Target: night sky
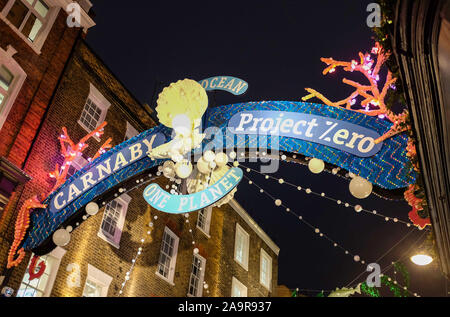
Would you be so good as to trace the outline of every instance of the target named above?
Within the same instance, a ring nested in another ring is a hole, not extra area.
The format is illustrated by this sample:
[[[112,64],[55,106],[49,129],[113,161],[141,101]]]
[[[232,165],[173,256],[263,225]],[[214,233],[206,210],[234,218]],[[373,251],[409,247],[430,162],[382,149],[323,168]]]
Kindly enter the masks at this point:
[[[343,60],[356,59],[359,51],[366,52],[373,46],[372,31],[366,25],[366,7],[371,1],[285,1],[227,1],[221,6],[218,1],[179,1],[103,1],[95,0],[93,8],[97,25],[88,32],[87,42],[128,88],[141,102],[151,104],[153,96],[161,91],[163,86],[184,78],[199,80],[218,75],[228,75],[244,79],[250,84],[247,92],[239,97],[219,90],[215,95],[215,105],[264,100],[286,100],[299,101],[306,93],[304,87],[315,88],[332,100],[341,99],[352,91],[340,81],[343,76],[356,80],[362,79],[340,71],[322,77],[323,64],[319,57],[332,57]],[[407,238],[390,251],[379,263],[382,269],[403,256],[411,277],[411,290],[423,296],[446,296],[445,283],[436,265],[418,267],[410,263],[408,249],[424,239],[423,231],[414,230],[401,223],[385,222],[383,218],[364,213],[357,213],[351,209],[264,178],[256,173],[246,173],[253,181],[292,209],[353,254],[357,254],[368,263],[376,261],[411,231]],[[279,257],[279,283],[309,295],[345,286],[366,269],[358,263],[291,215],[274,205],[272,200],[259,192],[257,188],[244,181],[238,187],[237,200],[281,249]],[[274,176],[355,205],[359,203],[365,208],[407,221],[408,205],[404,202],[389,201],[372,196],[364,200],[353,199],[348,190],[348,181],[324,172],[318,175],[313,174],[304,166],[283,162]],[[352,286],[365,280],[368,273],[361,276]],[[391,268],[386,274],[395,277]],[[243,164],[258,169],[256,164]]]

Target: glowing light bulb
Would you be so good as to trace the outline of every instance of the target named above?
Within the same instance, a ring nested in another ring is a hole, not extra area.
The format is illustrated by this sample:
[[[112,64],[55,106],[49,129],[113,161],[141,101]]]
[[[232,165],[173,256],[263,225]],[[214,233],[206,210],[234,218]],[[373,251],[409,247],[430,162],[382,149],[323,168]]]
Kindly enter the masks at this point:
[[[430,264],[433,260],[434,259],[430,256],[425,254],[416,254],[410,258],[413,263],[420,266],[424,266]]]

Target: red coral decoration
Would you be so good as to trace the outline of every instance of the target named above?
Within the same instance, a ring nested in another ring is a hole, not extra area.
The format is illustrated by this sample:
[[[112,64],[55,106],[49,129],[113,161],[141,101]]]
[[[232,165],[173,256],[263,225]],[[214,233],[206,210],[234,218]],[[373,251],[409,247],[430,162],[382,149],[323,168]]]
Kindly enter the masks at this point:
[[[305,101],[311,98],[316,97],[329,106],[338,107],[345,107],[345,109],[365,114],[371,116],[381,116],[385,117],[393,123],[389,131],[375,141],[375,143],[379,143],[392,136],[408,129],[410,127],[405,124],[408,114],[406,110],[402,113],[397,115],[388,109],[384,101],[389,88],[394,89],[394,84],[397,78],[392,78],[392,73],[388,71],[384,84],[381,89],[377,86],[380,78],[379,73],[381,67],[390,56],[390,52],[385,52],[380,44],[376,42],[375,47],[372,48],[372,54],[376,55],[376,63],[372,58],[371,54],[367,53],[365,54],[359,53],[360,62],[353,60],[351,62],[339,61],[329,58],[321,58],[321,61],[328,65],[323,72],[324,76],[328,73],[333,73],[337,67],[343,67],[343,71],[352,72],[356,71],[361,73],[365,76],[369,83],[368,85],[363,85],[354,81],[344,78],[342,82],[353,87],[356,90],[346,98],[340,101],[332,102],[320,93],[313,89],[309,88],[304,89],[310,93],[301,99]],[[359,95],[365,99],[360,103],[361,109],[355,109],[351,108],[356,104],[356,99]]]
[[[416,197],[415,194],[416,189],[417,191],[417,185],[412,183],[404,193],[404,197],[405,199],[412,208],[408,215],[413,224],[421,229],[422,229],[427,225],[431,225],[430,219],[429,217],[425,218],[420,217],[420,216],[417,211],[423,210],[423,208],[422,204],[424,203],[424,199]]]
[[[411,210],[408,215],[410,220],[412,221],[415,226],[416,226],[420,229],[424,229],[427,225],[431,225],[429,216],[428,218],[422,218],[418,213],[418,209],[414,207]]]
[[[43,274],[45,272],[46,266],[45,261],[41,261],[38,266],[39,268],[38,272],[35,272],[36,265],[37,261],[39,258],[39,256],[35,255],[34,255],[31,261],[28,272],[29,272],[29,281],[34,280],[32,279],[40,278]]]

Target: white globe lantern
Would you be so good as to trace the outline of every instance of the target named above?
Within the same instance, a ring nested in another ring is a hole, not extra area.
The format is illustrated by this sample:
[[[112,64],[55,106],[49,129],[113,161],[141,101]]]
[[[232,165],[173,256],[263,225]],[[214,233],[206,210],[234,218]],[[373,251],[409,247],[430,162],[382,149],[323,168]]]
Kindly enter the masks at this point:
[[[197,169],[198,169],[200,173],[205,174],[209,174],[211,170],[209,162],[205,161],[203,157],[202,157],[198,160],[197,165]]]
[[[221,152],[222,153],[218,153],[215,157],[215,162],[216,164],[219,168],[225,166],[228,162],[228,157],[225,153]]]
[[[69,232],[67,230],[63,229],[57,229],[53,234],[52,239],[55,244],[56,245],[61,247],[66,246],[69,242],[71,237]]]
[[[165,161],[163,165],[162,171],[165,177],[171,179],[169,178],[173,178],[175,175],[175,164],[171,161]]]
[[[204,160],[208,162],[210,162],[214,161],[215,157],[216,156],[214,152],[210,150],[209,150],[207,151],[203,154],[203,156]]]
[[[185,114],[177,114],[172,120],[172,127],[175,131],[176,132],[182,134],[186,136],[190,135],[191,131],[191,128],[192,124],[190,118]]]
[[[359,176],[356,176],[350,181],[349,188],[350,193],[355,197],[359,199],[363,199],[368,197],[371,193],[373,187],[371,183],[365,179]]]
[[[175,170],[178,177],[184,179],[189,177],[192,172],[192,170],[193,168],[191,163],[189,162],[178,162],[175,166]]]
[[[92,216],[97,214],[99,210],[99,208],[98,204],[94,202],[91,202],[87,204],[85,209],[87,214],[91,215]]]
[[[314,159],[309,160],[308,165],[309,170],[313,173],[315,174],[319,174],[320,173],[324,170],[325,166],[324,161],[316,158],[312,158]]]

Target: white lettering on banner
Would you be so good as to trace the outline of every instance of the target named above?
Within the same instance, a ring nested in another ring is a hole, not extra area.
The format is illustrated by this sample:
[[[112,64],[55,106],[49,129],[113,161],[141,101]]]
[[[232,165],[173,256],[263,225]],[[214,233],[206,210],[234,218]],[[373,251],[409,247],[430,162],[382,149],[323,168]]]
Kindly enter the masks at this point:
[[[155,183],[149,185],[144,191],[143,195],[146,201],[153,207],[159,210],[170,213],[182,213],[194,211],[208,206],[221,199],[237,186],[237,184],[241,181],[243,174],[241,169],[233,167],[225,173],[225,174],[219,181],[203,190],[196,193],[185,195],[173,195],[168,193]]]
[[[322,116],[305,113],[282,111],[268,111],[261,110],[257,111],[244,111],[233,116],[228,123],[228,127],[232,133],[239,135],[246,134],[258,134],[265,135],[267,134],[300,139],[325,145],[339,149],[348,152],[357,156],[365,157],[372,156],[381,149],[382,143],[375,144],[375,139],[380,136],[377,132],[361,126],[345,121]]]
[[[75,179],[67,186],[59,190],[59,191],[53,198],[50,204],[50,211],[53,213],[57,212],[62,209],[75,199],[93,187],[101,181],[109,177],[113,173],[118,171],[124,168],[130,164],[139,160],[146,156],[146,153],[152,149],[157,134],[153,134],[150,138],[144,139],[131,145],[112,155],[107,159],[103,161],[99,161],[96,165],[92,167],[86,172]],[[159,203],[163,206],[165,202],[164,196]]]
[[[229,92],[235,95],[239,95],[244,93],[248,89],[248,85],[245,81],[238,78],[227,76],[217,76],[202,80],[198,83],[206,90],[224,90]]]

